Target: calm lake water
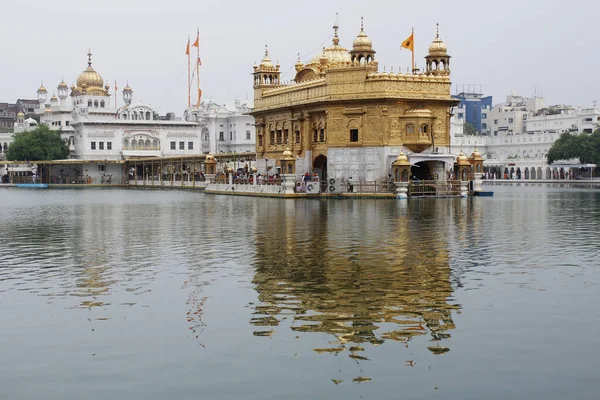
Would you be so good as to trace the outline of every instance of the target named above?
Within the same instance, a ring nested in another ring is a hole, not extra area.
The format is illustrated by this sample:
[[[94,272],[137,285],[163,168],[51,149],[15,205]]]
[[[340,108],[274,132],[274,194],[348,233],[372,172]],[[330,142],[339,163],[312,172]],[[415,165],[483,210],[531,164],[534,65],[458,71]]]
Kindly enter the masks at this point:
[[[0,189],[0,399],[401,399],[598,399],[600,345],[600,192],[540,187],[494,187],[494,198],[393,201],[383,200],[302,201],[215,196],[177,191]]]

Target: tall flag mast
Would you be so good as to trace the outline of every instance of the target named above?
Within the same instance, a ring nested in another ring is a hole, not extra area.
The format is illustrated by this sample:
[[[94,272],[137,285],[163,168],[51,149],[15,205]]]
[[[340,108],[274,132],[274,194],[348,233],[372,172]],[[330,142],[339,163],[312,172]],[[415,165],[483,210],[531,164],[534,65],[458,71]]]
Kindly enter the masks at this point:
[[[191,93],[190,95],[191,88],[190,63],[190,39],[188,36],[188,40],[186,48],[186,54],[188,58],[188,76],[187,74],[188,82],[188,108],[190,108],[191,104]]]
[[[196,72],[197,77],[197,79],[196,77],[197,83],[198,99],[197,103],[197,107],[200,107],[201,97],[200,80],[199,71],[201,63],[199,52],[199,28],[197,28],[197,36],[196,40],[193,44],[192,46],[197,48]]]
[[[115,109],[117,109],[117,102],[118,92],[117,81],[115,80],[114,90],[115,94]]]
[[[414,29],[413,27],[411,35],[403,42],[402,41],[401,47],[404,48],[411,50],[412,54],[412,67],[413,75],[415,72],[414,49]]]

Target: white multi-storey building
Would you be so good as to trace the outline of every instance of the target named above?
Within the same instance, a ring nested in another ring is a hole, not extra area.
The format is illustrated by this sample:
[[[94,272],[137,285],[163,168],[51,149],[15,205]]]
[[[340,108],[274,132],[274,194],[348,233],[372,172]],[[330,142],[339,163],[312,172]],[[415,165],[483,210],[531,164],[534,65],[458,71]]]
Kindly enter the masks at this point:
[[[207,100],[202,102],[199,108],[193,108],[189,109],[184,112],[184,120],[189,121],[200,121],[202,128],[202,148],[203,152],[224,153],[236,153],[255,152],[256,136],[254,117],[247,114],[252,110],[249,100],[235,100],[234,104],[220,105],[211,100]]]
[[[183,119],[159,119],[153,108],[148,104],[133,100],[133,90],[128,84],[122,91],[124,106],[117,108],[113,97],[117,92],[109,93],[110,87],[92,66],[91,53],[88,53],[88,65],[71,88],[63,81],[57,86],[56,94],[48,100],[48,91],[42,84],[37,91],[38,107],[34,112],[40,122],[53,130],[60,130],[63,138],[68,142],[72,158],[88,160],[120,160],[132,157],[155,157],[199,154],[212,152],[221,153],[255,151],[254,118],[246,114],[251,110],[248,101],[236,100],[234,104],[222,106],[210,101],[203,102],[200,108],[185,111]],[[37,122],[29,117],[26,121],[20,113],[13,131],[20,132],[36,128]],[[8,147],[11,138],[6,137],[6,143],[2,148]]]
[[[596,108],[575,109],[567,106],[555,106],[544,108],[544,98],[524,98],[513,93],[507,97],[507,102],[493,107],[486,121],[491,130],[485,137],[466,136],[454,136],[452,140],[453,146],[462,148],[465,154],[469,154],[477,148],[484,157],[486,170],[498,178],[521,179],[553,179],[557,177],[566,176],[558,169],[547,164],[547,153],[561,134],[578,132],[591,133],[598,128],[600,121],[600,110]]]
[[[525,132],[525,124],[529,116],[537,112],[544,107],[544,98],[538,97],[527,98],[518,95],[513,91],[507,98],[505,103],[495,105],[487,114],[485,119],[482,119],[482,125],[485,124],[486,128],[485,133],[489,136],[500,136],[518,134]]]

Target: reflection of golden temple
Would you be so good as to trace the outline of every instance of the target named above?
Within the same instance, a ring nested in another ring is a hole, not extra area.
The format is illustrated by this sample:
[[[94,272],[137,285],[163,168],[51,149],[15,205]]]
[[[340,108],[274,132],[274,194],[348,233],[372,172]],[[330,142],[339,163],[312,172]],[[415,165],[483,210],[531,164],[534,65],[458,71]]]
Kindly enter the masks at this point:
[[[293,314],[294,320],[291,329],[297,332],[321,332],[335,335],[337,344],[329,349],[315,349],[319,352],[338,352],[350,350],[352,358],[361,359],[356,353],[364,350],[359,343],[383,344],[387,339],[407,343],[415,336],[429,335],[435,342],[450,338],[448,331],[454,328],[452,314],[458,307],[447,302],[453,291],[451,284],[447,237],[445,231],[432,232],[429,225],[423,225],[423,219],[436,218],[449,212],[443,203],[407,203],[407,215],[393,215],[381,226],[382,219],[368,213],[388,212],[386,203],[367,209],[360,208],[357,203],[348,203],[349,209],[341,209],[339,219],[325,206],[314,204],[308,209],[290,204],[287,209],[271,216],[267,222],[258,221],[254,283],[261,303],[255,307],[255,318],[250,322],[259,327],[266,327],[270,330],[279,325],[283,316]],[[417,214],[421,221],[414,221]]]

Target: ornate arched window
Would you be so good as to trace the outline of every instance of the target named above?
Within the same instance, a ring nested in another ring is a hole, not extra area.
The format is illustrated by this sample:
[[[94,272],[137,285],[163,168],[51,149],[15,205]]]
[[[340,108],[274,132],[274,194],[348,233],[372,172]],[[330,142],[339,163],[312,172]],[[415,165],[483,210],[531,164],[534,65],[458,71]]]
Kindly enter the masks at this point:
[[[98,100],[95,100],[94,103],[94,107],[97,108],[98,108],[99,105]]]
[[[407,124],[405,128],[407,134],[413,134],[415,133],[415,129],[414,124],[410,123],[411,124]]]
[[[146,114],[146,120],[151,120],[151,115],[149,111],[147,111]]]
[[[103,100],[101,100],[100,105],[101,108],[104,108],[105,106],[105,101]]]
[[[420,127],[420,133],[423,134],[427,134],[429,132],[428,125],[426,124],[422,124]]]
[[[92,100],[88,100],[88,107],[92,107]]]

